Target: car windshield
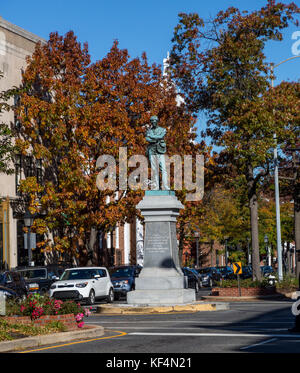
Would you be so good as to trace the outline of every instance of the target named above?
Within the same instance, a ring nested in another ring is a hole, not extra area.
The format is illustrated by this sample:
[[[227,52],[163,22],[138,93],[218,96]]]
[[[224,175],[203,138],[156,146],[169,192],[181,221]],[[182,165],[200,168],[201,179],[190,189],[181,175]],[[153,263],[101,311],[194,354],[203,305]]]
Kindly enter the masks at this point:
[[[75,280],[90,279],[94,278],[95,275],[99,274],[97,270],[93,269],[76,269],[72,270],[66,270],[62,275],[60,279],[61,280]]]
[[[134,270],[131,268],[120,268],[116,270],[111,274],[111,277],[119,278],[120,277],[132,277],[134,274]]]
[[[47,273],[46,269],[29,269],[31,270],[27,270],[21,271],[22,275],[24,278],[25,279],[42,278],[46,279],[47,277]]]

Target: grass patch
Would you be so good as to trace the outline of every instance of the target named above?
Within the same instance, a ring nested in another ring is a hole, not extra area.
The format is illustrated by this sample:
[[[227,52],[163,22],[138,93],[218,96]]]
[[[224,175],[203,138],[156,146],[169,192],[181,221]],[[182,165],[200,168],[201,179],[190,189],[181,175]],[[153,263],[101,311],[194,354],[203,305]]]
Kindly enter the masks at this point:
[[[9,323],[0,317],[0,341],[4,341],[13,340],[19,338],[48,334],[66,331],[66,326],[59,321],[53,321],[44,326],[25,325],[18,323]]]

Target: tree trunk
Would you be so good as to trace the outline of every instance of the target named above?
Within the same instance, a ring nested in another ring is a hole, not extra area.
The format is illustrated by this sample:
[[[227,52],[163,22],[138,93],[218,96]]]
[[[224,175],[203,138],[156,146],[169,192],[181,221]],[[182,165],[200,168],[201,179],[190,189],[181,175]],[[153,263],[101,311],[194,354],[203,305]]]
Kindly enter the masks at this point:
[[[97,261],[96,243],[97,241],[97,231],[93,226],[91,229],[89,240],[89,241],[88,260],[87,265],[94,265],[98,264]]]
[[[253,169],[251,165],[249,165],[248,168],[247,182],[248,188],[248,195],[250,212],[251,232],[252,254],[252,264],[253,280],[261,280],[260,259],[259,251],[258,218],[258,206],[257,197],[256,184],[253,173]]]
[[[287,267],[288,275],[291,275],[291,253],[290,242],[288,242],[287,245]]]

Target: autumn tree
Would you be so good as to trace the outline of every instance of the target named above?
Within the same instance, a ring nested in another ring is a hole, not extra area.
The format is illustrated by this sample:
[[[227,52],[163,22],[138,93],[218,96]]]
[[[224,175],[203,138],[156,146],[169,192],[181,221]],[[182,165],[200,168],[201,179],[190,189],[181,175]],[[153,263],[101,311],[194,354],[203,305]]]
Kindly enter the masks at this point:
[[[102,59],[91,64],[87,45],[81,46],[72,31],[63,37],[53,32],[45,45],[38,44],[22,77],[22,85],[17,91],[20,97],[19,105],[15,109],[22,124],[17,144],[23,154],[32,154],[35,160],[42,160],[43,168],[43,183],[38,183],[37,177],[30,177],[22,181],[21,191],[30,196],[30,212],[37,214],[33,229],[45,236],[45,240],[40,244],[46,252],[78,258],[80,264],[88,264],[88,256],[93,263],[97,263],[96,250],[96,231],[110,232],[119,223],[130,222],[137,214],[135,207],[143,193],[141,189],[131,191],[128,186],[121,188],[119,184],[119,162],[120,148],[126,148],[126,157],[136,154],[145,154],[146,143],[145,138],[146,125],[153,113],[160,118],[160,125],[167,127],[168,154],[193,154],[197,147],[192,141],[195,137],[194,120],[184,105],[178,106],[176,102],[177,93],[173,85],[163,77],[160,66],[149,66],[145,53],[141,58],[131,59],[127,50],[120,50],[116,41],[107,55]],[[102,154],[112,156],[116,161],[116,190],[107,189],[99,190],[95,183],[98,175],[97,160]]]
[[[287,196],[294,203],[294,224],[293,228],[295,248],[299,254],[300,247],[300,168],[299,157],[300,143],[299,139],[300,133],[300,115],[300,82],[283,82],[273,89],[273,95],[274,99],[277,103],[276,108],[276,116],[284,116],[285,118],[283,137],[281,139],[281,149],[282,147],[280,167],[281,195],[286,198]],[[300,275],[300,257],[297,255],[297,279]]]
[[[225,11],[220,11],[215,18],[206,23],[196,14],[180,14],[180,20],[174,31],[173,44],[171,55],[171,63],[173,76],[180,89],[185,93],[187,103],[190,109],[196,113],[202,110],[206,112],[208,118],[206,135],[211,137],[213,144],[224,148],[228,154],[228,158],[245,178],[247,187],[250,212],[253,274],[254,279],[261,279],[259,261],[258,203],[257,188],[261,177],[267,174],[271,163],[273,159],[271,150],[274,146],[273,133],[283,127],[283,123],[275,122],[274,111],[270,91],[270,67],[267,63],[264,53],[264,47],[269,40],[282,40],[281,30],[287,27],[300,9],[294,4],[286,5],[272,1],[268,1],[266,6],[257,11],[250,12],[246,11],[242,12],[232,7]]]

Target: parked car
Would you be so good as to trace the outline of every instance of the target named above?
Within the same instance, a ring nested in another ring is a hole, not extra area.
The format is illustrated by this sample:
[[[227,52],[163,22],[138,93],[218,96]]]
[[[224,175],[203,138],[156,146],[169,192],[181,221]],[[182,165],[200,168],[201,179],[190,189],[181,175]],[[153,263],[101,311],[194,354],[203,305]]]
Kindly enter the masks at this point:
[[[190,288],[195,289],[195,292],[198,293],[201,286],[201,282],[199,276],[196,275],[191,268],[185,267],[183,267],[181,268],[184,275],[185,276],[187,277],[188,284],[187,284],[189,289]]]
[[[17,292],[10,288],[0,285],[0,296],[4,296],[3,295],[7,298],[5,299],[21,299],[18,294]]]
[[[70,299],[85,302],[90,305],[94,304],[96,299],[104,298],[108,303],[112,303],[114,299],[114,292],[113,287],[108,270],[104,267],[79,267],[75,268],[70,268],[65,270],[59,281],[55,281],[50,287],[49,295],[54,298],[64,300]]]
[[[267,266],[262,266],[260,267],[262,275],[265,277],[267,277],[271,274],[274,275],[275,273],[275,272],[272,266],[269,266],[265,265]]]
[[[214,286],[217,282],[221,280],[222,278],[221,272],[215,267],[205,267],[207,268],[202,268],[198,269],[198,273],[200,274],[201,281],[201,285],[204,286],[210,287]]]
[[[222,276],[222,279],[226,280],[228,279],[232,279],[234,275],[233,269],[229,266],[220,266],[222,267],[218,267],[218,269]]]
[[[131,291],[135,289],[135,278],[139,276],[140,271],[140,267],[134,266],[118,266],[120,267],[115,267],[110,269],[110,274],[112,285],[113,283],[115,299],[119,299],[122,296],[126,296],[127,292]]]
[[[252,266],[248,265],[249,266],[243,266],[242,269],[242,273],[240,274],[240,278],[243,279],[252,278]]]
[[[188,268],[198,277],[200,278],[200,276],[198,272],[195,268],[187,267]]]
[[[30,293],[37,293],[44,294],[48,292],[52,283],[57,280],[58,280],[60,276],[63,272],[64,268],[56,266],[41,266],[37,267],[27,267],[17,268],[13,271],[20,273],[26,281],[27,286]]]
[[[16,272],[12,271],[7,271],[0,273],[0,285],[11,289],[17,293],[19,297],[23,298],[27,296],[28,292],[28,289],[25,281],[21,273]]]

